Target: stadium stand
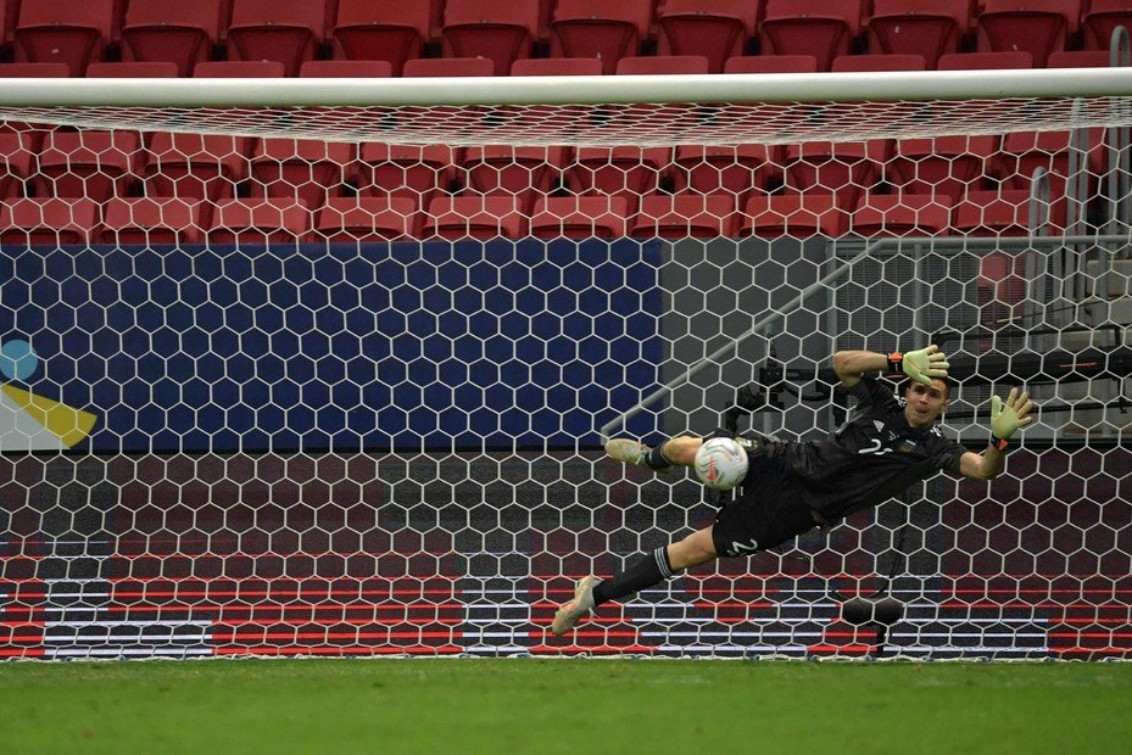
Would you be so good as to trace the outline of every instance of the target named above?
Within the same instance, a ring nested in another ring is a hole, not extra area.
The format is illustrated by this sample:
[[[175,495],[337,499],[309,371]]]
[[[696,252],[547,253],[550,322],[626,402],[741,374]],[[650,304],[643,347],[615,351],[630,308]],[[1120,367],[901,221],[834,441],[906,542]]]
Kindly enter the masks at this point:
[[[427,207],[434,195],[448,190],[455,179],[456,173],[456,159],[462,156],[459,151],[443,145],[433,145],[422,147],[399,145],[393,146],[371,142],[362,144],[355,179],[361,196],[406,196],[415,198],[419,207]]]
[[[551,57],[580,57],[597,58],[602,61],[604,74],[614,73],[617,63],[621,58],[641,55],[643,43],[648,39],[653,10],[651,0],[625,0],[619,3],[610,3],[603,0],[559,0],[551,24]]]
[[[196,65],[210,59],[212,49],[220,41],[220,0],[179,0],[171,3],[166,0],[130,0],[121,34],[121,55],[124,62],[166,62],[176,64],[177,76],[187,77]]]
[[[52,62],[66,65],[71,76],[82,76],[90,63],[101,60],[111,38],[114,0],[36,0],[21,3],[18,24],[14,33],[15,62]]]
[[[374,241],[383,240],[391,241],[421,237],[421,220],[415,198],[403,197],[346,197],[330,198],[325,206],[318,212],[314,229],[318,236],[332,242]]]
[[[850,219],[850,231],[855,234],[870,237],[899,236],[930,236],[946,233],[950,223],[951,203],[949,197],[929,194],[874,194],[863,197]]]
[[[296,77],[302,64],[314,58],[323,36],[326,10],[324,3],[313,0],[233,0],[231,23],[228,28],[227,45],[229,59],[233,61],[276,61],[284,65],[284,75]]]
[[[172,62],[98,62],[89,64],[86,73],[86,78],[176,78],[180,75],[177,64]]]
[[[99,226],[99,204],[91,199],[66,199],[54,197],[41,198],[19,198],[0,204],[0,243],[7,244],[40,245],[63,245],[85,243]]]
[[[691,193],[687,194],[653,194],[642,197],[639,212],[630,224],[630,234],[634,236],[653,236],[663,238],[710,238],[734,236],[738,220],[736,216],[736,195],[728,193],[704,194]]]
[[[212,225],[206,236],[211,243],[230,244],[266,244],[304,240],[311,224],[310,212],[304,202],[289,198],[245,199],[236,198],[217,201],[214,211]]]
[[[817,58],[811,55],[760,55],[734,57],[727,60],[724,67],[724,74],[760,74],[783,73],[818,73],[819,62]]]
[[[315,60],[304,63],[300,69],[299,77],[304,78],[385,78],[394,76],[394,68],[388,61],[368,60]]]
[[[740,218],[740,223],[736,233],[740,235],[754,235],[771,238],[787,235],[797,238],[804,238],[816,235],[839,236],[845,232],[848,223],[835,195],[813,192],[802,194],[753,195],[748,199]]]
[[[748,0],[668,0],[659,7],[657,24],[658,28],[657,55],[696,55],[706,57],[710,73],[721,73],[727,59],[744,54],[749,41],[754,38],[762,3]]]
[[[861,0],[769,0],[759,34],[763,53],[783,55],[812,54],[817,59],[819,71],[829,71],[834,58],[849,54],[853,40],[860,32],[861,12]]]
[[[865,26],[868,51],[877,54],[912,54],[924,56],[928,69],[935,69],[941,55],[958,53],[971,24],[971,0],[874,0],[872,13]]]
[[[252,195],[260,197],[298,198],[311,208],[321,208],[328,194],[335,197],[340,194],[348,167],[355,161],[355,145],[317,140],[260,139],[250,159]]]
[[[516,76],[600,75],[604,72],[602,61],[596,58],[529,58],[517,60],[512,66],[511,75]]]
[[[507,75],[515,60],[531,56],[538,31],[539,7],[538,0],[448,0],[444,14],[444,24],[441,34],[443,57],[485,58],[493,62],[495,75]]]
[[[483,77],[496,75],[497,63],[485,57],[454,57],[452,58],[422,58],[407,60],[403,68],[403,78],[467,77]]]
[[[1076,29],[1080,0],[988,0],[977,18],[977,49],[982,52],[999,51],[1023,51],[1031,53],[1035,67],[1045,67],[1050,54],[1064,50],[1069,40],[1069,35]]]
[[[163,197],[143,197],[139,198],[112,198],[104,204],[102,228],[98,238],[101,243],[114,243],[128,245],[145,245],[187,243],[199,243],[202,237],[201,202]]]
[[[536,202],[530,225],[531,236],[544,239],[559,238],[619,238],[626,234],[629,211],[628,201],[624,197],[587,195],[583,196],[544,197]]]
[[[422,232],[423,238],[439,237],[455,240],[471,238],[485,240],[499,237],[516,239],[526,234],[528,223],[527,217],[521,213],[518,198],[509,196],[472,196],[447,196],[434,198],[428,205]]]
[[[405,2],[401,0],[340,0],[335,23],[331,34],[335,59],[384,61],[390,65],[394,75],[400,76],[406,60],[422,57],[430,37],[432,13],[429,5],[421,2]]]
[[[126,196],[130,185],[140,181],[143,154],[139,134],[133,132],[84,130],[79,132],[55,131],[47,135],[37,159],[38,167],[32,185],[36,195],[42,197],[89,198],[101,203],[115,196]]]

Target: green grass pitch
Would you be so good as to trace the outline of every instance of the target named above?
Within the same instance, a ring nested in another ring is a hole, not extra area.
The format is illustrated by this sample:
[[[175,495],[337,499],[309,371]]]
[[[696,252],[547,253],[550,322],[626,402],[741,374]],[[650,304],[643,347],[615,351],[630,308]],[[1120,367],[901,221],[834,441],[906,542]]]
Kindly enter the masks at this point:
[[[536,659],[385,659],[381,660],[316,660],[66,663],[12,663],[0,665],[0,751],[16,753],[584,753],[839,752],[868,753],[1132,753],[1132,663],[817,663],[764,661]]]

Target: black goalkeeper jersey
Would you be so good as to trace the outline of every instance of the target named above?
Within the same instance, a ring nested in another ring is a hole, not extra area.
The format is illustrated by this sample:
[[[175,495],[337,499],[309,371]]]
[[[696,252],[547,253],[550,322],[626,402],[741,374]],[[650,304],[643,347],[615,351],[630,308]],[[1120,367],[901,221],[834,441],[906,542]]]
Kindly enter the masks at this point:
[[[784,460],[792,474],[789,487],[829,522],[859,510],[877,505],[904,492],[912,485],[935,475],[940,471],[959,472],[960,458],[966,449],[957,442],[946,438],[937,424],[925,430],[915,430],[908,424],[903,408],[888,384],[881,385],[875,378],[865,377],[846,391],[857,398],[857,403],[845,424],[821,441],[786,442],[768,450],[768,456]]]

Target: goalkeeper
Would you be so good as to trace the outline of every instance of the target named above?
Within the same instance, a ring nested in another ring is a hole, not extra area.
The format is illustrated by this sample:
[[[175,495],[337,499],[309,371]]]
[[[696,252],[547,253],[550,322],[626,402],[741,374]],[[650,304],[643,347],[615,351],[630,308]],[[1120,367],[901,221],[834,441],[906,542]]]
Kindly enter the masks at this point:
[[[1012,388],[1004,404],[998,396],[992,397],[990,443],[981,453],[971,452],[944,436],[936,421],[950,406],[947,357],[934,344],[921,350],[887,355],[865,351],[840,351],[833,356],[833,367],[843,389],[858,401],[846,423],[821,441],[783,442],[764,437],[742,438],[750,464],[739,495],[719,511],[714,524],[638,558],[624,571],[604,581],[590,575],[578,581],[574,598],[559,608],[550,627],[555,635],[563,635],[601,603],[623,598],[672,577],[685,569],[725,556],[744,556],[775,547],[817,526],[828,526],[856,511],[878,505],[904,492],[912,485],[944,471],[974,479],[993,480],[1001,471],[1011,435],[1033,421],[1028,394]],[[611,439],[604,448],[614,459],[657,470],[692,465],[703,439],[681,435],[651,449],[629,439]],[[873,375],[883,373],[907,375],[903,406]]]

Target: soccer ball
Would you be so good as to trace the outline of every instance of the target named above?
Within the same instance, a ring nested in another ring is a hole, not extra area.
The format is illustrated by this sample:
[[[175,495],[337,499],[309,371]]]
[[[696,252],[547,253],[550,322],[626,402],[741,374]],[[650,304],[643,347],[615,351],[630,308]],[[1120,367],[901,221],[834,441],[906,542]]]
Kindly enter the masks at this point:
[[[748,456],[746,450],[733,439],[725,437],[717,437],[705,441],[697,452],[694,461],[694,469],[699,480],[708,487],[720,491],[728,491],[737,486],[744,478],[748,469]]]

